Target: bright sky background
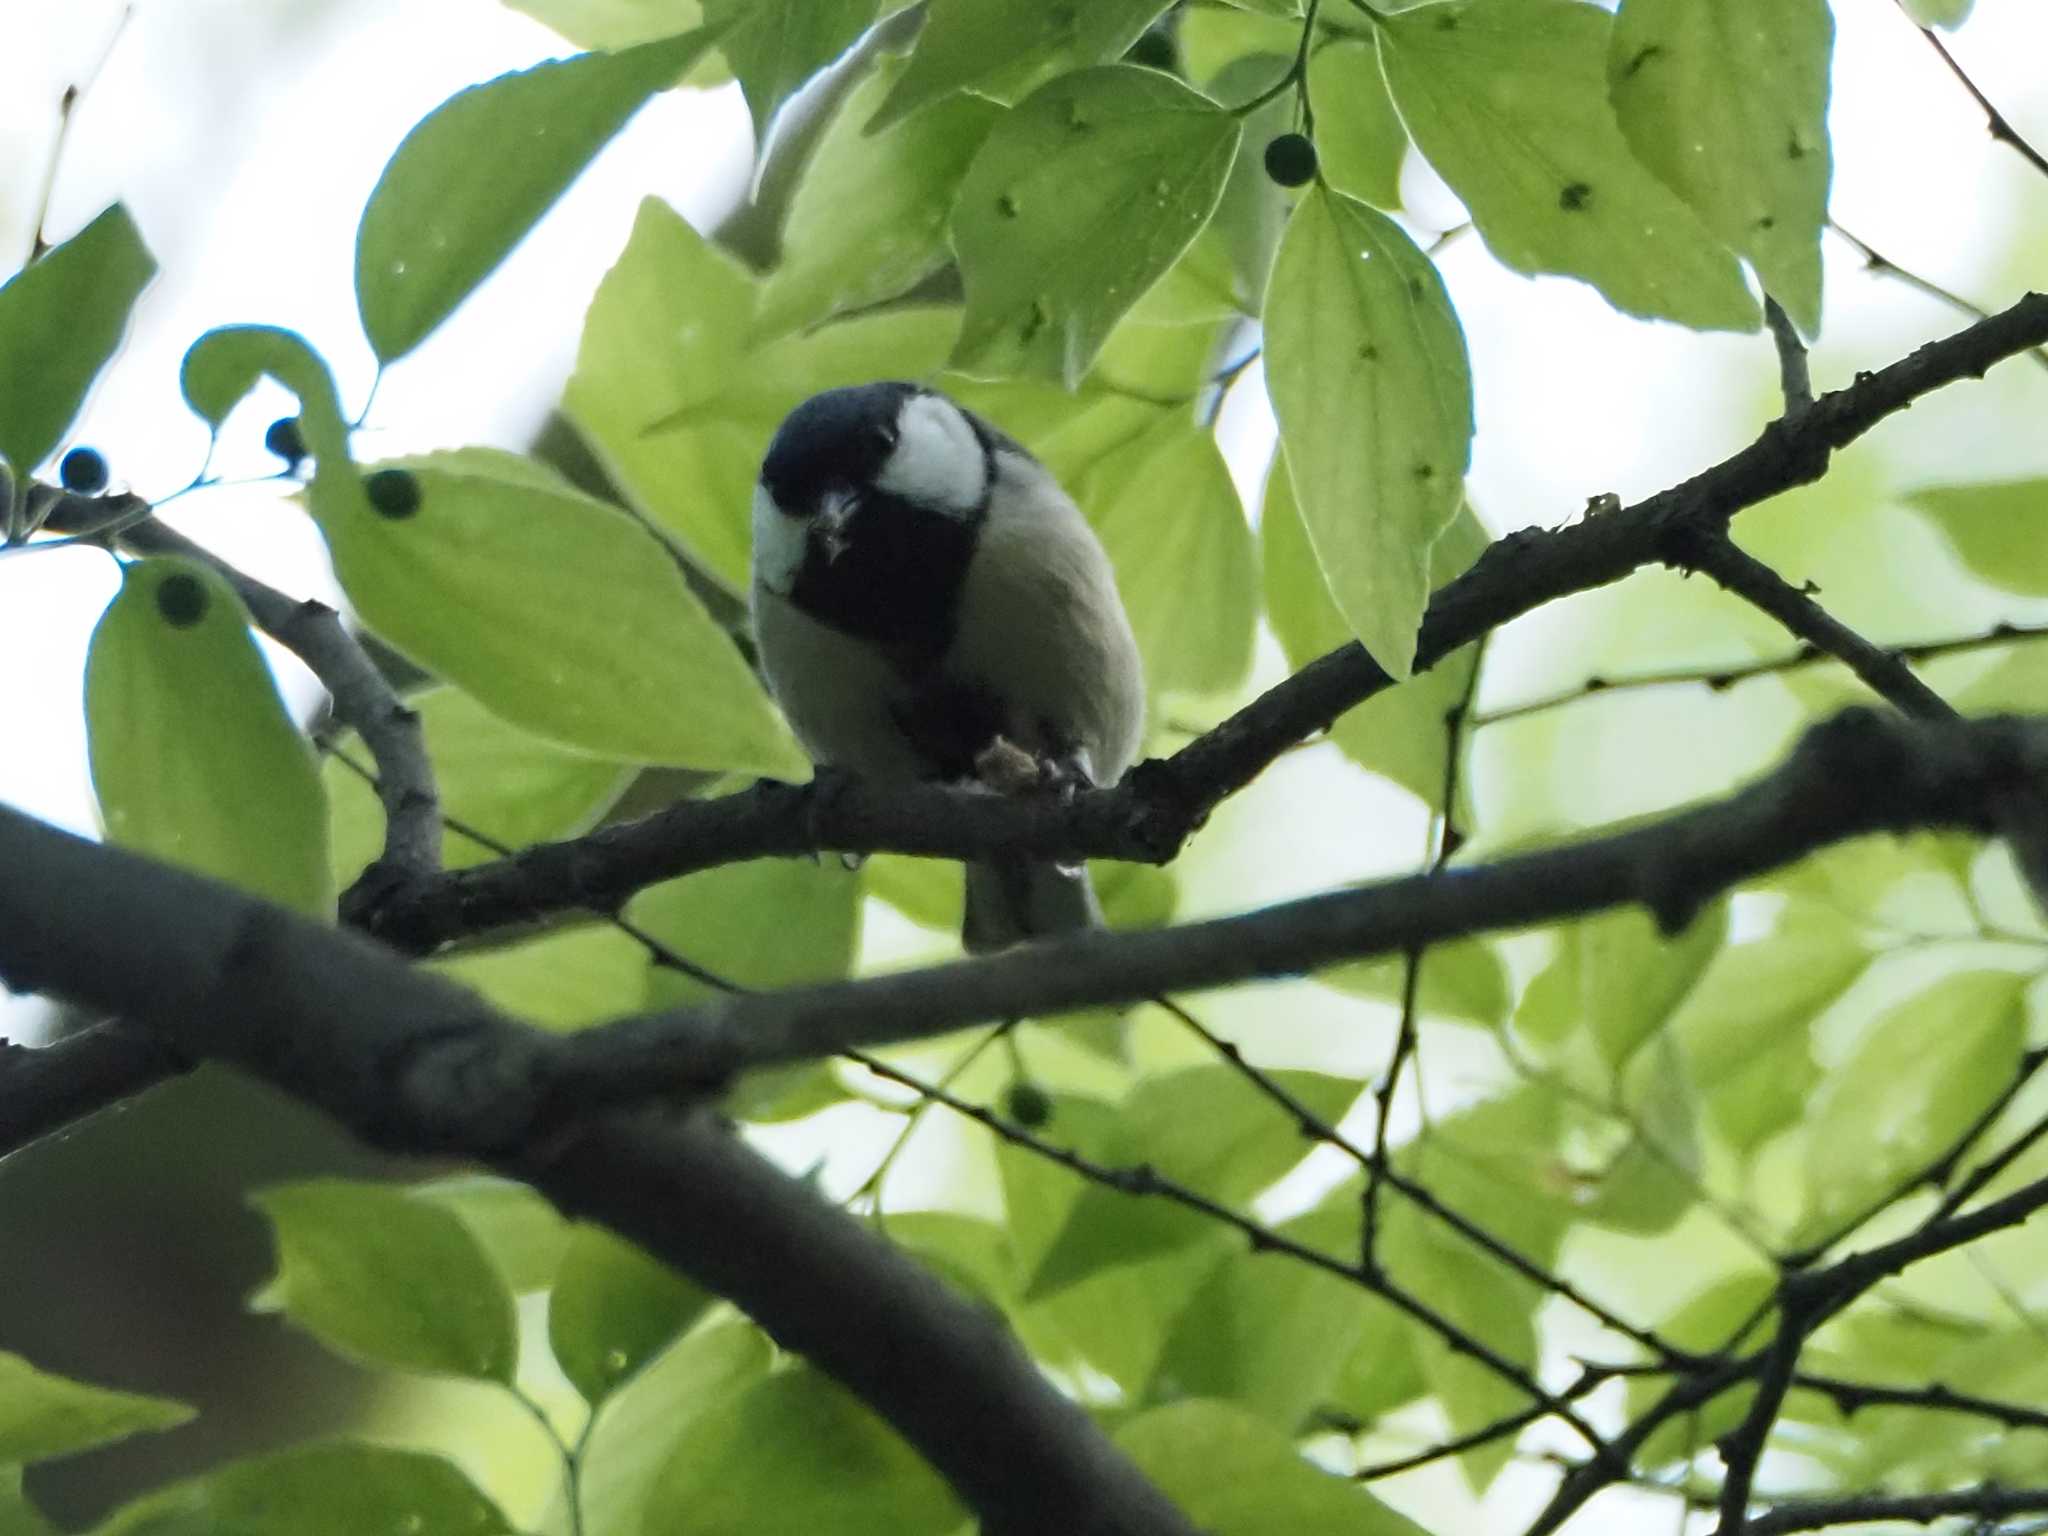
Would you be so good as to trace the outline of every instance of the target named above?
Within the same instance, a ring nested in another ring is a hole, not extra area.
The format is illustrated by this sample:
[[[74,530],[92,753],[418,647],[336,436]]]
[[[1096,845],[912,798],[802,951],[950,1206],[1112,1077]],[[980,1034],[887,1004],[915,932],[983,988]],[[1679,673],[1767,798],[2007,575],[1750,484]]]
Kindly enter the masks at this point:
[[[551,32],[489,0],[142,0],[75,118],[51,205],[50,237],[65,238],[115,198],[128,202],[163,269],[75,437],[104,451],[117,483],[154,498],[185,485],[199,465],[207,436],[178,395],[177,364],[189,343],[212,325],[256,320],[300,329],[336,367],[346,406],[362,404],[373,367],[354,314],[353,225],[384,161],[409,126],[457,88],[567,50]],[[1588,287],[1507,274],[1469,236],[1448,248],[1442,263],[1472,349],[1480,425],[1472,481],[1478,507],[1497,531],[1567,520],[1602,491],[1631,499],[1678,480],[1743,443],[1769,406],[1776,373],[1764,338],[1711,336],[1619,318]],[[730,88],[665,95],[639,117],[480,294],[384,381],[361,453],[374,456],[475,443],[521,446],[567,375],[583,309],[649,192],[706,225],[744,194],[749,140],[745,108]],[[1834,214],[1897,261],[1993,307],[2048,281],[2048,185],[1985,135],[1982,117],[1888,0],[1837,0]],[[116,575],[99,551],[0,560],[0,798],[81,831],[93,829],[80,702],[84,648]],[[120,0],[1,4],[0,272],[26,252],[65,84],[87,77],[118,23]],[[1410,857],[1422,834],[1413,803],[1319,751],[1295,755],[1272,776],[1274,814],[1297,814],[1304,795],[1333,810],[1318,839],[1290,838],[1291,856],[1189,881],[1186,910],[1237,908],[1318,886],[1351,872],[1357,839],[1396,840]],[[1938,305],[1864,271],[1854,254],[1830,240],[1826,324],[1814,366],[1824,388],[1961,323]],[[171,519],[252,571],[294,592],[336,597],[311,528],[273,486],[209,491],[180,503]],[[2047,473],[2041,431],[2048,378],[1914,411],[1928,474]],[[1980,85],[2036,143],[2048,145],[2048,9],[2037,0],[1983,0],[1953,47]],[[1574,680],[1571,617],[1526,620],[1554,641],[1488,678],[1492,700]],[[230,475],[268,473],[261,432],[290,402],[281,392],[249,405],[230,426],[217,465]],[[1242,484],[1255,492],[1271,430],[1254,383],[1225,416]],[[1413,208],[1439,228],[1460,218],[1440,188],[1412,166]],[[1274,823],[1258,810],[1220,819],[1215,840],[1248,846]],[[308,678],[288,658],[279,670],[297,700],[311,699]],[[1526,1499],[1528,1484],[1511,1472],[1488,1506]],[[23,1006],[0,999],[0,1033],[28,1022]],[[1587,794],[1627,797],[1593,774]]]

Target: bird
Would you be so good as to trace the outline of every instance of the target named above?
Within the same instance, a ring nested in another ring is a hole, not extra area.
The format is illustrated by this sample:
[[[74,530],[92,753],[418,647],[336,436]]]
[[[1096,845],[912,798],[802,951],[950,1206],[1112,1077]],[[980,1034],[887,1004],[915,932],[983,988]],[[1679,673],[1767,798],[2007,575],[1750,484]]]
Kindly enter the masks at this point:
[[[1048,469],[1014,439],[934,388],[894,380],[828,389],[795,406],[771,436],[753,498],[750,609],[758,657],[769,688],[814,764],[878,781],[963,780],[1014,793],[1037,787],[1064,794],[1117,782],[1141,747],[1147,703],[1142,661],[1108,556],[1085,517]],[[1101,912],[1084,866],[1000,858],[968,864],[963,939],[969,952],[985,952],[1101,923]]]

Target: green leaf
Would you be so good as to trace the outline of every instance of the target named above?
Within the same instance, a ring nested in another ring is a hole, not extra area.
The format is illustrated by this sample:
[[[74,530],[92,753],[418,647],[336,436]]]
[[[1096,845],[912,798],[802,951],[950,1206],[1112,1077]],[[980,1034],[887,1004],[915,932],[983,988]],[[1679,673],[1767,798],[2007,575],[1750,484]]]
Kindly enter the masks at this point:
[[[1998,971],[1968,971],[1946,977],[1889,1010],[1868,1029],[1847,1061],[1824,1077],[1809,1113],[1806,1166],[1808,1189],[1802,1232],[1824,1231],[1931,1162],[1952,1144],[2015,1079],[2025,1038],[2025,975]]]
[[[1228,694],[1241,685],[1250,669],[1258,600],[1253,538],[1215,434],[1184,419],[1170,418],[1167,425],[1141,439],[1077,491],[1109,553],[1153,693]]]
[[[1048,5],[1042,0],[934,0],[909,64],[868,126],[872,132],[958,90],[1027,79],[1056,60],[1080,67],[1121,56],[1165,6],[1167,0],[1087,0],[1086,5]]]
[[[341,1442],[303,1446],[229,1465],[195,1479],[146,1495],[112,1515],[94,1536],[356,1536],[373,1531],[405,1532],[407,1536],[494,1536],[514,1530],[501,1511],[451,1463],[440,1456],[357,1443]]]
[[[829,1531],[846,1536],[917,1536],[951,1531],[966,1516],[945,1484],[910,1448],[847,1392],[811,1368],[801,1367],[760,1380],[717,1415],[699,1419],[661,1473],[646,1508],[645,1536],[751,1536],[764,1531]]]
[[[703,23],[703,7],[699,0],[505,0],[510,7],[531,16],[581,48],[616,50],[689,32]]]
[[[960,95],[873,135],[862,127],[904,69],[899,60],[887,59],[844,98],[810,156],[794,192],[781,238],[782,257],[762,293],[759,331],[773,335],[815,322],[831,314],[864,308],[905,292],[948,261],[947,222],[961,178],[1003,109],[981,96]]]
[[[664,205],[651,199],[643,203],[625,252],[601,284],[586,317],[575,370],[566,388],[564,407],[629,501],[647,517],[681,539],[695,563],[736,593],[747,590],[751,499],[761,460],[775,427],[789,410],[816,390],[878,378],[930,376],[943,363],[957,327],[957,310],[921,307],[850,319],[754,348],[755,280]]]
[[[0,1463],[29,1463],[93,1448],[141,1433],[168,1430],[191,1420],[195,1410],[179,1402],[91,1385],[39,1370],[21,1355],[0,1351]]]
[[[1196,1400],[1156,1409],[1125,1423],[1116,1434],[1117,1443],[1186,1515],[1191,1525],[1213,1536],[1424,1536],[1420,1527],[1348,1481],[1323,1471],[1304,1459],[1288,1437],[1229,1404]]]
[[[1516,271],[1565,273],[1593,283],[1616,307],[1629,314],[1667,318],[1700,329],[1755,329],[1760,317],[1734,257],[1630,149],[1608,101],[1606,71],[1611,18],[1579,0],[1529,0],[1505,4],[1463,3],[1422,7],[1386,21],[1378,31],[1386,80],[1408,130],[1433,167],[1462,199],[1494,255]]]
[[[1296,100],[1291,92],[1284,92],[1242,117],[1244,150],[1235,159],[1211,223],[1182,260],[1132,316],[1143,315],[1153,299],[1181,285],[1175,279],[1213,245],[1221,243],[1229,261],[1217,299],[1244,302],[1237,307],[1254,314],[1269,282],[1272,264],[1292,208],[1294,193],[1273,181],[1264,168],[1264,148],[1275,137],[1295,128]],[[1285,58],[1259,53],[1230,60],[1205,88],[1205,93],[1222,102],[1255,100],[1294,62],[1291,43]],[[1213,360],[1204,356],[1199,384],[1214,372]],[[1225,306],[1215,318],[1234,319],[1233,308]]]
[[[2003,590],[2033,596],[2048,595],[2048,500],[2048,479],[2025,480],[1923,488],[1910,494],[1907,502],[1938,529],[1973,575]]]
[[[1538,1043],[1555,1043],[1579,1028],[1588,1031],[1604,1063],[1617,1074],[1637,1049],[1662,1027],[1726,939],[1727,906],[1720,902],[1698,917],[1679,934],[1667,940],[1647,913],[1635,908],[1618,909],[1575,922],[1564,929],[1549,966],[1529,985],[1516,1019],[1518,1030]]]
[[[436,1202],[451,1211],[481,1244],[516,1295],[545,1289],[552,1283],[567,1246],[570,1224],[550,1203],[526,1185],[508,1179],[478,1174],[459,1174],[413,1187],[412,1198]]]
[[[1396,681],[1409,675],[1420,620],[1430,593],[1431,548],[1457,518],[1473,430],[1471,382],[1463,335],[1435,267],[1395,223],[1355,200],[1318,185],[1297,206],[1277,258],[1265,308],[1267,380],[1303,522],[1334,600],[1369,653]]]
[[[1448,716],[1465,701],[1479,656],[1477,646],[1468,646],[1338,717],[1330,736],[1349,759],[1407,789],[1441,812],[1451,731]],[[1266,615],[1291,667],[1299,669],[1352,640],[1352,633],[1336,606],[1304,529],[1285,458],[1277,454],[1266,481],[1260,525]],[[1467,502],[1430,551],[1428,584],[1438,590],[1468,567],[1489,540]]]
[[[380,362],[388,363],[412,350],[496,267],[651,95],[677,81],[716,38],[702,30],[611,53],[589,53],[504,75],[456,94],[412,128],[387,164],[366,206],[356,238],[355,286],[364,330]]]
[[[766,142],[768,125],[781,105],[796,93],[811,77],[845,51],[873,22],[879,0],[707,0],[707,21],[717,30],[719,44],[744,92],[753,121],[757,146]]]
[[[650,962],[647,950],[631,936],[606,924],[589,924],[487,949],[473,950],[435,959],[430,966],[475,991],[499,1011],[552,1031],[571,1031],[639,1010],[644,1004]]]
[[[49,1523],[24,1490],[22,1469],[18,1466],[0,1466],[0,1536],[59,1536],[56,1528]]]
[[[236,404],[265,376],[275,380],[298,396],[300,429],[317,468],[329,468],[331,461],[348,462],[348,428],[330,369],[299,334],[278,327],[245,325],[208,330],[187,351],[181,365],[181,389],[190,407],[217,433]]]
[[[1488,1028],[1499,1027],[1508,1017],[1512,999],[1507,971],[1496,950],[1482,939],[1464,938],[1432,946],[1424,954],[1417,989],[1417,1008],[1423,1015],[1467,1021]],[[1321,980],[1342,991],[1399,1004],[1406,987],[1406,961],[1398,955],[1340,966],[1318,974]]]
[[[1262,78],[1254,77],[1257,91],[1271,87],[1290,69],[1300,36],[1300,23],[1292,18],[1217,7],[1187,7],[1179,16],[1179,39],[1185,76],[1222,100],[1241,99],[1216,88],[1224,70],[1237,61],[1258,57],[1266,66]]]
[[[870,856],[862,865],[864,891],[880,899],[920,926],[951,934],[960,932],[964,914],[964,883],[962,866],[954,861],[887,854]]]
[[[1218,202],[1241,137],[1238,121],[1174,78],[1134,67],[1111,66],[1059,76],[997,123],[965,175],[952,219],[952,236],[966,288],[967,306],[953,364],[981,374],[1030,374],[1076,385],[1120,316],[1143,296],[1195,239]]]
[[[1237,1070],[1221,1065],[1190,1068],[1144,1079],[1123,1103],[1094,1157],[1113,1167],[1150,1166],[1162,1176],[1229,1206],[1245,1203],[1297,1164],[1310,1148],[1298,1123],[1249,1087]],[[1092,1183],[1084,1188],[1030,1277],[1026,1298],[1046,1297],[1105,1267],[1118,1267],[1197,1240],[1216,1228],[1212,1220],[1158,1197],[1135,1197]],[[1327,1124],[1337,1122],[1362,1089],[1356,1081],[1311,1072],[1280,1070],[1269,1075]],[[1062,1144],[1071,1144],[1062,1121],[1076,1118],[1068,1096],[1057,1096],[1053,1121]]]
[[[473,456],[449,462],[439,455],[396,462],[420,488],[418,511],[403,517],[380,516],[362,496],[329,499],[316,484],[312,505],[332,552],[338,577],[367,625],[424,666],[456,683],[502,718],[551,740],[622,759],[803,778],[809,766],[732,641],[711,618],[657,540],[620,509],[570,491],[546,487],[525,474],[478,474]]]
[[[441,687],[408,697],[407,704],[419,714],[444,814],[506,847],[517,848],[585,832],[620,795],[634,774],[632,766],[563,749],[505,723],[460,689]],[[321,770],[329,805],[333,868],[337,886],[344,889],[382,850],[385,817],[375,792],[358,772],[331,755]],[[444,862],[453,869],[498,857],[491,846],[450,827]],[[365,768],[373,762],[352,731],[338,742],[338,751]]]
[[[1818,333],[1821,315],[1821,234],[1825,221],[1832,160],[1826,119],[1834,26],[1825,0],[1624,0],[1613,26],[1607,61],[1611,98],[1623,133],[1639,158],[1700,216],[1714,236],[1750,261],[1762,283],[1808,336]]]
[[[518,1340],[512,1299],[505,1280],[466,1225],[443,1205],[388,1186],[329,1179],[269,1187],[251,1198],[273,1225],[278,1271],[251,1303],[259,1310],[279,1310],[331,1348],[350,1358],[410,1371],[511,1382],[517,1361]]]
[[[549,1342],[565,1375],[592,1405],[601,1402],[676,1338],[715,1299],[640,1248],[598,1227],[580,1224],[574,1228],[548,1303]]]
[[[1393,210],[1400,206],[1400,175],[1409,141],[1387,88],[1372,38],[1331,42],[1316,49],[1311,59],[1307,86],[1317,109],[1314,135],[1323,177],[1338,189],[1379,208]]]
[[[326,810],[312,751],[284,707],[271,674],[247,627],[249,619],[233,589],[206,565],[161,557],[124,566],[120,590],[94,630],[86,665],[85,696],[93,784],[108,836],[116,843],[191,869],[316,917],[332,912]]]
[[[14,469],[17,481],[25,480],[59,443],[79,411],[95,379],[120,346],[133,307],[157,268],[126,207],[116,202],[76,235],[51,249],[0,286],[0,456]]]
[[[1961,25],[1971,13],[1976,0],[1902,0],[1904,9],[1919,25],[1953,30]]]
[[[1678,1041],[1710,1122],[1730,1144],[1747,1152],[1802,1116],[1822,1073],[1812,1054],[1812,1024],[1863,972],[1871,957],[1851,925],[1812,903],[1795,903],[1772,933],[1718,952],[1671,1019],[1670,1036]]]
[[[728,865],[669,881],[641,892],[628,904],[627,915],[637,925],[699,965],[747,990],[768,991],[838,979],[849,973],[859,942],[860,879],[835,856],[819,858],[769,858]],[[669,1007],[709,995],[703,984],[664,968],[650,971],[647,1006]]]
[[[1657,1334],[1679,1348],[1711,1353],[1734,1348],[1736,1330],[1753,1317],[1773,1293],[1773,1276],[1758,1270],[1742,1270],[1714,1282],[1656,1325]],[[1653,1466],[1694,1455],[1737,1427],[1746,1413],[1755,1391],[1747,1383],[1710,1399],[1701,1408],[1666,1422],[1646,1440],[1639,1454],[1644,1465]],[[1629,1381],[1626,1391],[1627,1414],[1632,1420],[1650,1408],[1669,1388],[1669,1379],[1648,1377]],[[1753,1331],[1745,1338],[1752,1347],[1769,1335]]]
[[[752,1385],[765,1377],[775,1350],[758,1328],[740,1318],[699,1327],[652,1361],[612,1394],[594,1423],[581,1478],[586,1530],[593,1536],[640,1536],[655,1485],[675,1445],[691,1436],[699,1420],[723,1415]]]

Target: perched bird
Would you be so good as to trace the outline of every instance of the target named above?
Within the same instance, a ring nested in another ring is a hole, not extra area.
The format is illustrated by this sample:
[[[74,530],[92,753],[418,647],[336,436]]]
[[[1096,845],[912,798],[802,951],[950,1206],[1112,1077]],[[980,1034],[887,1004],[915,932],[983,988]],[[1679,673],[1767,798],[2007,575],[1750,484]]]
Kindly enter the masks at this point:
[[[1081,513],[1041,463],[994,427],[933,390],[902,381],[827,390],[798,406],[781,424],[766,454],[753,504],[752,612],[760,659],[771,688],[813,761],[871,777],[973,779],[1012,790],[1032,781],[1054,788],[1114,784],[1140,747],[1145,701],[1141,661],[1105,552]],[[965,940],[969,949],[984,950],[1088,925],[1101,917],[1085,869],[1009,860],[968,865]]]

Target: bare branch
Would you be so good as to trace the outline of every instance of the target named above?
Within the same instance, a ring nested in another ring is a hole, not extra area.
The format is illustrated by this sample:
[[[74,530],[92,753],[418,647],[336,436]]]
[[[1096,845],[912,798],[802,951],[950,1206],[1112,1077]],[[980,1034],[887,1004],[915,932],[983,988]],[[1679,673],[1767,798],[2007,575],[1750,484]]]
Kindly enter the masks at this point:
[[[186,1056],[224,1060],[330,1112],[365,1141],[385,1149],[469,1156],[528,1182],[567,1212],[601,1221],[743,1308],[786,1347],[805,1354],[879,1412],[948,1479],[993,1536],[1061,1531],[1097,1536],[1194,1536],[1188,1521],[1117,1451],[1081,1408],[1054,1388],[1001,1322],[758,1155],[708,1111],[584,1113],[557,1076],[565,1042],[498,1016],[472,994],[349,933],[332,930],[185,872],[75,837],[0,806],[0,979],[13,989],[47,991],[137,1021]]]
[[[90,1027],[47,1047],[25,1048],[0,1039],[0,1158],[50,1133],[185,1070],[188,1063],[148,1033],[113,1020]]]
[[[1863,638],[1831,615],[1805,591],[1795,587],[1767,565],[1746,553],[1724,534],[1703,534],[1683,540],[1678,557],[1683,566],[1706,573],[1718,584],[1770,616],[1806,644],[1845,663],[1867,685],[1906,714],[1929,721],[1957,719],[1956,710],[1909,669],[1897,655]]]
[[[931,786],[872,788],[836,778],[801,788],[772,785],[713,801],[687,802],[645,820],[397,888],[358,915],[365,929],[401,947],[421,952],[453,939],[575,908],[606,910],[645,885],[739,859],[832,850],[976,858],[1000,851],[1055,859],[1110,858],[1164,863],[1220,803],[1252,781],[1278,756],[1390,684],[1359,645],[1349,644],[1318,659],[1167,759],[1143,764],[1115,789],[1088,792],[1065,806]],[[1819,399],[1794,422],[1775,422],[1747,447],[1706,471],[1645,501],[1551,531],[1525,530],[1496,541],[1465,574],[1436,593],[1422,624],[1416,665],[1424,668],[1547,601],[1611,583],[1645,564],[1664,562],[1686,538],[1723,531],[1738,511],[1823,475],[1832,453],[1927,393],[2048,340],[2048,296],[2030,295],[2010,308]]]
[[[2021,135],[2006,117],[1974,82],[1933,29],[1921,25],[1917,30],[1985,115],[1991,138],[2013,149],[2037,172],[2048,177],[2048,159]]]
[[[1764,305],[1765,317],[1778,354],[1781,392],[1787,418],[1795,417],[1813,404],[1813,395],[1807,350],[1793,322],[1776,299],[1766,295]]]
[[[1980,320],[1987,318],[1990,312],[1980,305],[1901,265],[1830,217],[1826,227],[1856,250],[1863,258],[1867,269],[1874,274],[1891,278],[1961,314]],[[2036,345],[2023,354],[2041,368],[2048,369],[2048,350]]]
[[[1972,1516],[1984,1522],[2014,1515],[2048,1511],[2048,1489],[2010,1489],[1984,1486],[1945,1493],[1921,1495],[1891,1495],[1875,1493],[1788,1502],[1748,1522],[1749,1536],[1776,1536],[1842,1525],[1900,1521],[1926,1524],[1949,1517]]]

